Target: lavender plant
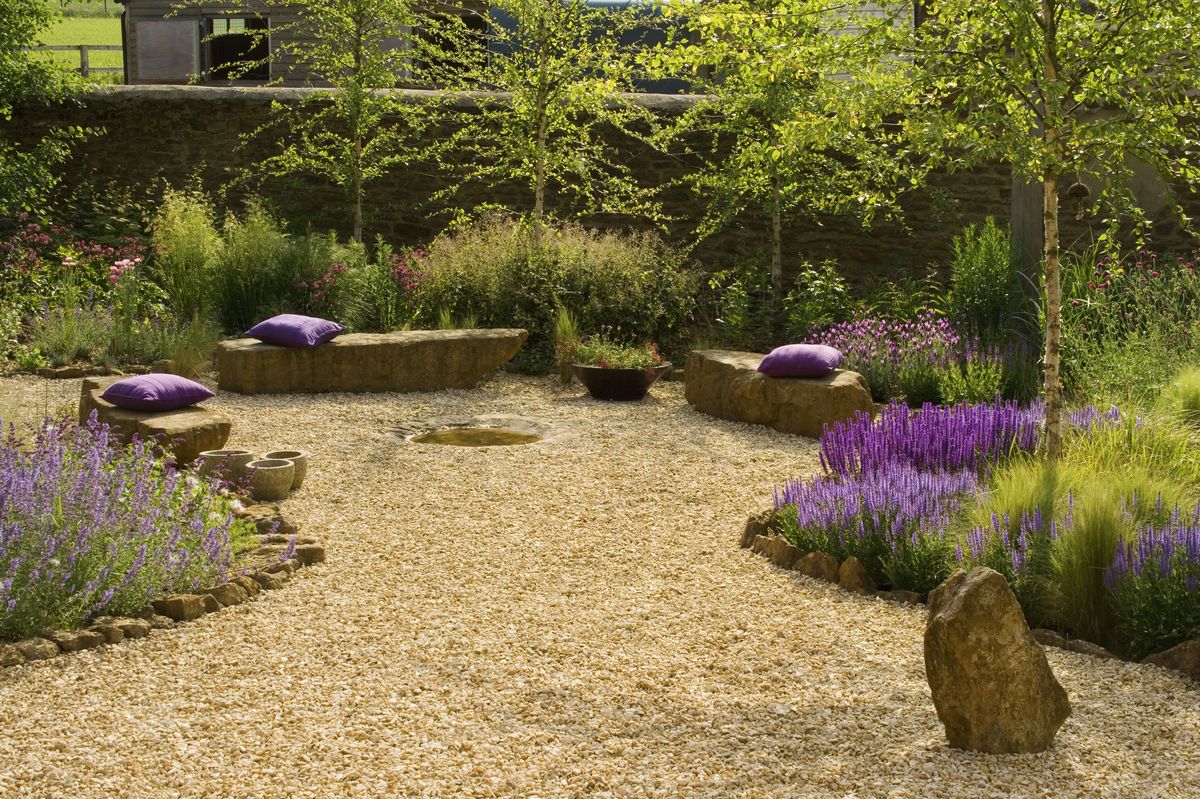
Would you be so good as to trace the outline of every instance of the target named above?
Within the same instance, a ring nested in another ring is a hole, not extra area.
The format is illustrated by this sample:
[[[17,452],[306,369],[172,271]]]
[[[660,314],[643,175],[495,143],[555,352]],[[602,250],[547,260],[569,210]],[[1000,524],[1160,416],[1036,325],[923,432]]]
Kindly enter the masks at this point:
[[[1200,508],[1188,519],[1183,519],[1177,507],[1168,523],[1159,525],[1145,525],[1132,542],[1118,541],[1114,560],[1103,576],[1105,585],[1113,596],[1113,602],[1127,653],[1136,658],[1165,649],[1200,635]]]
[[[886,461],[881,467],[862,473],[820,476],[810,481],[790,481],[776,491],[775,504],[780,509],[783,535],[802,551],[821,551],[842,559],[852,555],[858,558],[878,583],[920,592],[929,591],[948,576],[954,546],[946,534],[952,515],[979,490],[977,479],[970,471],[924,472],[910,464]]]
[[[887,402],[901,392],[912,405],[937,400],[937,371],[955,361],[964,341],[951,322],[931,311],[923,311],[912,320],[899,322],[876,318],[868,318],[837,324],[811,337],[809,341],[839,348],[845,357],[845,368],[858,372],[866,378],[876,402]]]
[[[230,505],[208,485],[186,476],[156,459],[151,442],[137,441],[127,447],[118,444],[94,417],[84,426],[48,422],[23,442],[11,425],[0,447],[0,639],[28,636],[43,628],[78,626],[97,614],[131,614],[160,594],[193,589],[228,578],[234,551],[246,531],[243,522],[235,520]]]
[[[966,469],[978,473],[1005,458],[1018,453],[1035,451],[1039,442],[1038,413],[1036,408],[1021,408],[1015,402],[998,401],[976,405],[962,404],[949,407],[926,406],[915,414],[903,405],[893,404],[884,409],[874,421],[865,412],[826,428],[820,440],[821,462],[827,472],[844,476],[862,472],[877,471],[891,464],[907,464],[919,470],[952,472]]]

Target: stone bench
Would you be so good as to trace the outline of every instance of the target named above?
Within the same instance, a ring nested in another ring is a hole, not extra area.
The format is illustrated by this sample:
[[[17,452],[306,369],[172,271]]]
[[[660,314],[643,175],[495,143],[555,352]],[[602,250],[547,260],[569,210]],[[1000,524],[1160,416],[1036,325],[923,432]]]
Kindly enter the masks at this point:
[[[254,339],[229,340],[218,344],[219,389],[246,394],[344,392],[410,392],[474,387],[484,374],[506,363],[517,354],[529,334],[521,329],[402,331],[383,334],[344,334],[329,343],[315,348],[292,348],[264,344]]]
[[[119,439],[127,442],[135,435],[144,440],[153,439],[160,441],[163,449],[170,452],[181,466],[190,463],[203,451],[223,448],[231,433],[231,422],[217,411],[198,405],[182,409],[157,412],[133,410],[117,407],[99,397],[107,387],[121,378],[117,377],[84,378],[79,406],[79,422],[85,424],[93,410],[97,413],[98,420],[109,425]]]
[[[859,411],[875,414],[875,406],[864,378],[856,372],[838,370],[823,378],[770,378],[756,370],[764,355],[746,352],[706,350],[691,352],[686,363],[685,398],[698,411],[720,418],[765,425],[780,431],[818,438],[825,425],[851,418]]]

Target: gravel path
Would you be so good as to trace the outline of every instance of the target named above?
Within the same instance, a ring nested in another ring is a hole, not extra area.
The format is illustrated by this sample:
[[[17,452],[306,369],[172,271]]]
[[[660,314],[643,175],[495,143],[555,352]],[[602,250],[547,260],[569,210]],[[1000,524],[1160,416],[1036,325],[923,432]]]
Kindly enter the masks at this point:
[[[684,403],[679,384],[656,385],[648,402],[601,404],[547,381],[501,375],[474,391],[403,395],[287,397],[220,396],[213,402],[236,418],[233,445],[259,450],[288,444],[313,451],[309,480],[286,508],[329,545],[330,563],[306,570],[283,591],[148,639],[0,672],[0,797],[955,797],[1200,797],[1200,691],[1165,671],[1052,650],[1049,657],[1075,708],[1051,752],[1040,756],[975,756],[947,748],[925,684],[921,651],[924,611],[853,596],[770,566],[735,546],[745,516],[766,506],[773,484],[817,468],[814,442],[699,416]],[[581,435],[557,443],[486,450],[406,444],[388,433],[389,426],[433,415],[510,413],[572,423]],[[20,404],[36,413],[74,400],[79,385],[14,378],[0,381],[0,409]]]

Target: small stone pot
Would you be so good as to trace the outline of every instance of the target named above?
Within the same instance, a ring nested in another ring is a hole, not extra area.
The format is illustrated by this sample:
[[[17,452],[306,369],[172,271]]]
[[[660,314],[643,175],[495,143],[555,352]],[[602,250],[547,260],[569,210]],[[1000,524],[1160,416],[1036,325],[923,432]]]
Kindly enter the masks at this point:
[[[294,465],[294,474],[292,486],[292,490],[298,489],[302,484],[306,476],[307,470],[307,464],[309,456],[307,452],[296,450],[278,450],[267,453],[262,456],[263,459],[275,459],[292,461]]]
[[[295,466],[292,461],[281,459],[261,459],[252,461],[247,466],[250,476],[250,487],[252,499],[259,501],[276,501],[286,499],[291,489],[294,480]]]
[[[247,474],[247,465],[256,458],[251,451],[236,449],[201,451],[194,462],[198,473],[202,475],[210,475],[220,472],[223,477],[230,480],[239,480]]]

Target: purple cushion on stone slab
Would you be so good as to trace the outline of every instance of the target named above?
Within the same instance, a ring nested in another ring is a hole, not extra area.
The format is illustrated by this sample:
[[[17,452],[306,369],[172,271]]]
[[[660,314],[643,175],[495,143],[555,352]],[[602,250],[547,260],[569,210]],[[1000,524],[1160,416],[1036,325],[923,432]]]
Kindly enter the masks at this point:
[[[153,373],[121,379],[111,384],[100,396],[109,403],[122,408],[147,411],[164,411],[188,407],[214,396],[213,392],[201,384],[173,374]]]
[[[319,318],[295,314],[281,314],[260,322],[245,333],[246,336],[258,339],[264,343],[288,347],[313,348],[331,341],[345,330],[344,326],[335,322]]]
[[[812,344],[791,344],[776,348],[763,359],[758,367],[758,371],[771,377],[790,378],[811,378],[825,376],[834,372],[843,361],[843,354],[835,348],[826,345]]]

